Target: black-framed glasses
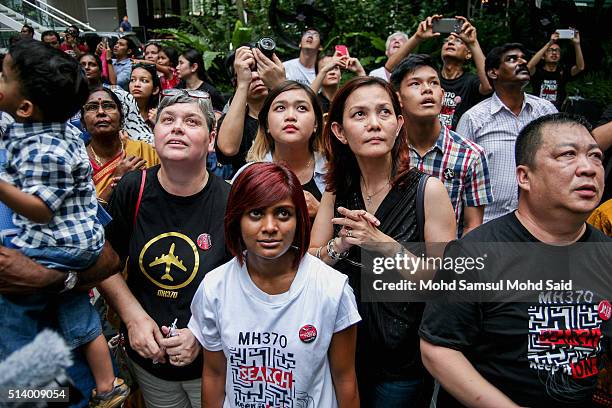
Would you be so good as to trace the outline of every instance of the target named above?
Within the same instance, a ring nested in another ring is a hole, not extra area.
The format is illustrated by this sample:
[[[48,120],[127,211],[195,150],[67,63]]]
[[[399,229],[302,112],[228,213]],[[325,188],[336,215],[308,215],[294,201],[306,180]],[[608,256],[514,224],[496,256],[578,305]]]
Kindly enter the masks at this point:
[[[104,101],[100,103],[94,102],[85,103],[84,107],[84,111],[87,112],[97,112],[101,107],[104,112],[114,111],[113,110],[118,110],[118,107],[116,103],[112,101]]]
[[[201,99],[210,99],[210,95],[207,92],[198,90],[180,89],[172,88],[170,89],[164,89],[162,92],[162,97],[181,95],[186,95],[190,97]]]

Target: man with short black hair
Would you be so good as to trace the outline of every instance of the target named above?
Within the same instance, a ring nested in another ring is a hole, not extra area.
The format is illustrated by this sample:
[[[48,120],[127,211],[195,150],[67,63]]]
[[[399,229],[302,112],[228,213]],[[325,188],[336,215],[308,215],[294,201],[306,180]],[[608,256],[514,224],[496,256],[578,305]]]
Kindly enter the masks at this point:
[[[585,64],[580,45],[580,36],[576,29],[574,38],[571,39],[575,52],[575,63],[570,69],[566,69],[560,65],[561,55],[561,48],[559,44],[559,33],[555,31],[548,42],[533,56],[527,64],[531,75],[531,81],[534,95],[538,96],[551,102],[560,110],[566,96],[566,83],[585,69]],[[544,63],[542,67],[538,67],[538,63],[543,59]]]
[[[302,34],[299,46],[300,50],[300,54],[298,58],[289,60],[283,63],[285,70],[287,80],[293,80],[310,86],[316,77],[315,65],[317,61],[318,53],[322,50],[321,43],[321,36],[319,31],[315,28],[307,28]]]
[[[47,31],[46,31],[41,34],[41,38],[42,42],[50,46],[51,47],[59,49],[60,47],[60,34],[53,30],[49,30]]]
[[[113,60],[113,67],[115,71],[117,80],[117,85],[123,88],[124,90],[129,91],[128,87],[131,76],[132,66],[132,62],[131,58],[134,55],[138,48],[132,39],[128,36],[119,39],[115,44],[113,48],[113,52],[115,56]]]
[[[495,92],[491,97],[481,102],[466,112],[458,122],[457,133],[483,147],[487,155],[493,192],[494,201],[485,208],[484,222],[488,221],[506,214],[517,208],[517,196],[514,155],[513,155],[516,138],[520,130],[529,122],[544,115],[558,112],[550,102],[525,93],[524,88],[530,79],[522,44],[516,43],[507,43],[501,46],[493,48],[486,57],[485,66],[486,72]]]
[[[127,33],[132,31],[132,27],[131,23],[130,23],[127,15],[125,15],[121,21],[119,26],[118,30],[123,33],[123,32]]]
[[[402,61],[395,69],[391,77],[391,82],[400,96],[410,150],[410,163],[421,171],[440,179],[445,185],[454,208],[457,224],[457,234],[459,238],[481,224],[485,206],[493,201],[486,157],[483,148],[442,125],[439,119],[444,93],[436,70],[430,57],[424,54],[413,54]]]
[[[20,33],[23,38],[28,38],[33,39],[34,35],[34,30],[32,26],[28,24],[24,24],[22,28],[21,29]]]
[[[611,268],[610,239],[585,222],[600,200],[603,189],[602,153],[584,121],[566,114],[552,114],[536,119],[522,129],[516,142],[516,164],[515,175],[520,191],[517,210],[481,226],[457,242],[456,247],[469,248],[468,253],[488,253],[490,261],[481,272],[473,271],[469,278],[490,283],[502,276],[517,279],[516,275],[509,276],[506,267],[518,264],[517,270],[526,271],[522,278],[529,277],[535,282],[547,273],[558,282],[568,275],[575,280],[568,290],[547,292],[548,287],[519,302],[512,298],[502,303],[482,302],[480,297],[467,299],[465,293],[460,295],[464,301],[449,304],[444,296],[427,304],[420,329],[422,359],[426,367],[442,386],[435,406],[440,408],[461,406],[478,407],[590,407],[603,355],[607,350],[611,310],[606,295],[605,279]],[[601,288],[581,283],[592,277],[603,276]],[[521,251],[521,242],[529,243],[529,251],[540,250],[535,257]],[[506,297],[516,292],[506,289]]]
[[[457,17],[462,23],[461,31],[457,33],[451,33],[444,40],[441,52],[443,66],[439,73],[440,81],[445,94],[440,115],[440,119],[443,125],[451,129],[455,130],[461,115],[485,97],[491,94],[492,89],[488,81],[484,67],[485,58],[478,41],[476,28],[464,17]],[[429,39],[438,37],[442,34],[433,31],[433,25],[435,21],[441,19],[442,15],[434,15],[427,18],[419,24],[416,32],[398,51],[391,56],[385,65],[386,70],[391,71],[422,42]],[[466,72],[465,65],[473,58],[478,75]]]

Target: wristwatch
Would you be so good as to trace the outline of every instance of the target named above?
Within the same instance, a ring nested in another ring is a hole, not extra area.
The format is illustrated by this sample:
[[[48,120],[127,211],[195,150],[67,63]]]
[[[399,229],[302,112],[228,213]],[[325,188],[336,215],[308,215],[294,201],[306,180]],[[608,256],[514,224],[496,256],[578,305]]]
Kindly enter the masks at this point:
[[[77,272],[73,271],[69,271],[67,274],[66,278],[64,280],[64,288],[59,293],[63,293],[73,289],[76,285],[78,279]]]

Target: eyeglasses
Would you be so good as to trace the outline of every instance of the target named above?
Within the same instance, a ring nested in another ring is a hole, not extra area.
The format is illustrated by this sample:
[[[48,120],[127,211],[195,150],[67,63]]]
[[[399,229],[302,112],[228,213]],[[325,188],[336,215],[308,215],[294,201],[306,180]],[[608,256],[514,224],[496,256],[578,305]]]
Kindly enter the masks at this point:
[[[199,99],[210,99],[210,95],[206,92],[197,90],[181,89],[172,88],[170,89],[166,89],[162,91],[162,97],[181,95],[187,95],[187,96]]]
[[[558,54],[560,53],[560,49],[556,49],[556,48],[554,49],[550,48],[545,52],[552,54],[552,53],[556,53]]]
[[[97,112],[101,107],[104,112],[114,111],[118,108],[117,104],[111,101],[105,101],[100,103],[92,102],[88,103],[84,105],[84,111],[87,112]]]
[[[460,39],[455,37],[456,38],[446,38],[443,40],[443,44],[452,43],[456,45],[462,45],[463,43],[464,42]]]

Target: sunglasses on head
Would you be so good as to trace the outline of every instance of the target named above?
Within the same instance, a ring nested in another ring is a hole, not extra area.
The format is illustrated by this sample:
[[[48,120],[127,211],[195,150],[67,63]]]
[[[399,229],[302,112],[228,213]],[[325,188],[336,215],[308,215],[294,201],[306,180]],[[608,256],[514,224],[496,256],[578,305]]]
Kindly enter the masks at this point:
[[[139,62],[135,64],[133,64],[132,69],[139,68],[155,68],[156,66],[156,64],[151,62],[146,63],[144,62]]]
[[[181,95],[186,95],[190,97],[201,99],[210,99],[210,95],[206,92],[197,90],[181,89],[172,88],[170,89],[166,89],[162,91],[162,97]]]

